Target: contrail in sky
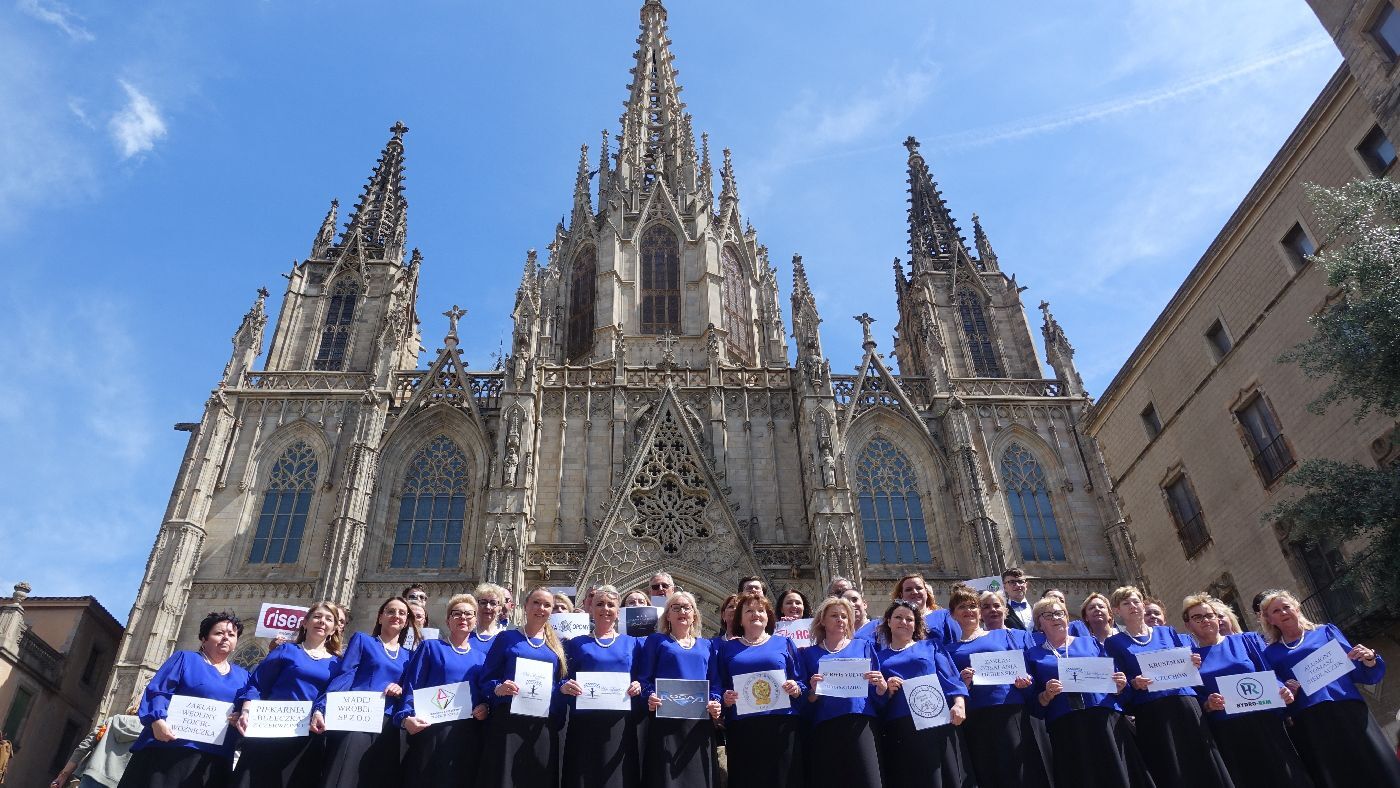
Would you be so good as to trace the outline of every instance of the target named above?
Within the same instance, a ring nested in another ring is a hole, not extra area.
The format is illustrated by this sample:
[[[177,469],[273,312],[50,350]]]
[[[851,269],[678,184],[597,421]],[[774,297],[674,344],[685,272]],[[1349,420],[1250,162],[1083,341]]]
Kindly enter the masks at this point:
[[[1331,38],[1319,38],[1252,61],[1240,64],[1218,72],[1139,94],[1071,109],[1064,112],[1019,121],[1009,124],[965,131],[928,139],[924,144],[942,151],[965,149],[1038,135],[1167,102],[1219,85],[1333,45]]]

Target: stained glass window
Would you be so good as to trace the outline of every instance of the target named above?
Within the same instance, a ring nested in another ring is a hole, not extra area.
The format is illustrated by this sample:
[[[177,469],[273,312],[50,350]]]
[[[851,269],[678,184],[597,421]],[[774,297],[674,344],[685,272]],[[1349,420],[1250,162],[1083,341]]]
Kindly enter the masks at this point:
[[[752,324],[749,316],[750,312],[748,279],[736,254],[730,248],[725,248],[722,254],[722,303],[724,327],[727,333],[727,343],[730,354],[735,360],[750,364],[753,360]]]
[[[352,278],[347,277],[338,281],[333,289],[323,325],[321,340],[312,367],[317,370],[338,371],[343,368],[355,310],[361,291],[360,284]]]
[[[298,559],[300,547],[317,479],[318,463],[315,453],[307,443],[298,441],[286,449],[273,465],[257,523],[248,563],[257,564],[295,563]]]
[[[870,441],[860,456],[855,471],[860,517],[863,530],[867,562],[871,564],[896,564],[927,563],[931,560],[915,469],[906,455],[886,439],[877,437]]]
[[[446,435],[439,435],[411,459],[402,490],[395,539],[390,562],[394,568],[449,568],[459,566],[468,482],[468,461],[459,447]]]
[[[592,345],[594,326],[595,289],[597,272],[595,250],[590,247],[579,252],[574,259],[570,284],[567,356],[570,360],[578,359],[588,352]]]
[[[1033,455],[1022,445],[1013,442],[1002,456],[1000,466],[1002,479],[1017,541],[1024,561],[1064,561],[1065,555],[1044,471]]]
[[[972,362],[975,376],[997,378],[1004,377],[1003,372],[996,354],[981,300],[977,293],[969,289],[960,289],[956,295],[957,304],[963,327],[963,332]]]
[[[661,335],[668,332],[680,334],[679,246],[676,236],[666,225],[656,224],[645,231],[641,244],[641,334]]]

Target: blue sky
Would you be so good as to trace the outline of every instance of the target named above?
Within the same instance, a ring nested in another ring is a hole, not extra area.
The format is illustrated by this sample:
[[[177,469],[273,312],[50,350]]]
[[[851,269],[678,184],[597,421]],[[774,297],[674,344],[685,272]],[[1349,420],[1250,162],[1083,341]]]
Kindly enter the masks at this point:
[[[395,4],[361,2],[133,3],[23,0],[0,7],[0,252],[6,262],[0,311],[0,590],[25,578],[39,595],[93,594],[124,621],[185,446],[172,423],[196,420],[229,355],[229,338],[261,285],[271,288],[274,312],[292,259],[304,256],[332,196],[352,205],[396,119],[407,123],[409,241],[425,254],[419,307],[430,352],[446,331],[442,310],[461,303],[466,356],[481,368],[508,332],[508,311],[526,248],[544,248],[569,205],[579,145],[616,128],[632,62],[640,1],[499,3],[464,0]],[[1047,298],[1072,341],[1091,394],[1101,391],[1341,61],[1303,0],[1088,1],[1072,4],[670,0],[670,29],[685,102],[714,148],[732,147],[742,208],[778,266],[786,297],[792,253],[802,252],[824,318],[824,344],[838,371],[858,361],[861,332],[849,316],[869,310],[882,350],[888,351],[894,307],[890,259],[906,255],[904,137],[915,135],[966,234],[977,211],[1006,271],[1016,273],[1030,306]]]

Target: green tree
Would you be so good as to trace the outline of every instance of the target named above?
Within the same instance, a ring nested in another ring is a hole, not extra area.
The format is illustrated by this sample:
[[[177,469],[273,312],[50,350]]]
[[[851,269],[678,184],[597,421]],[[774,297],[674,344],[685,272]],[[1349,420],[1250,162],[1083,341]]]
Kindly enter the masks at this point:
[[[1327,272],[1329,285],[1341,293],[1335,303],[1311,319],[1313,337],[1281,356],[1281,362],[1297,363],[1308,377],[1329,380],[1326,391],[1307,407],[1319,415],[1338,403],[1351,403],[1355,421],[1374,413],[1400,420],[1400,184],[1383,178],[1354,181],[1337,189],[1310,185],[1306,189],[1324,233],[1322,250],[1312,259]],[[1342,564],[1338,582],[1345,587],[1366,587],[1373,593],[1368,606],[1393,612],[1400,609],[1400,463],[1384,469],[1327,459],[1307,459],[1287,478],[1302,494],[1276,506],[1264,516],[1290,522],[1290,539],[1325,549],[1354,541],[1364,546]]]

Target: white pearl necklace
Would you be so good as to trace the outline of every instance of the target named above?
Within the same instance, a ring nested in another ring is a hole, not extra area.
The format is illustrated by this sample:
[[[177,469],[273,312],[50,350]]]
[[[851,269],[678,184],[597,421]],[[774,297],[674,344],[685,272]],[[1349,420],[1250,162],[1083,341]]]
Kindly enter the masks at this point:
[[[610,648],[615,644],[620,636],[621,635],[613,630],[613,635],[610,641],[605,644],[601,638],[596,633],[592,635],[592,638],[597,645],[602,648]]]
[[[387,643],[381,639],[378,639],[386,655],[390,660],[397,661],[401,652],[401,648],[396,648],[391,651]]]
[[[740,640],[748,646],[757,646],[766,642],[771,636],[766,632],[761,635],[759,639],[751,641],[747,636],[740,636]]]
[[[459,648],[448,640],[449,644],[456,653],[460,655],[468,654],[472,649],[469,638],[464,641],[465,648]]]

